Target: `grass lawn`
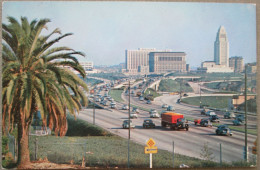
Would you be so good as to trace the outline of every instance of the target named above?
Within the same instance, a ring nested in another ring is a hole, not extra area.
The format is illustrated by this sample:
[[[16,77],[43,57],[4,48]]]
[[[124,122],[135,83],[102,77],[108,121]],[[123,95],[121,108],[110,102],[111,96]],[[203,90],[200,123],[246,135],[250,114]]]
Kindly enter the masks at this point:
[[[92,167],[96,166],[107,167],[127,167],[127,147],[128,145],[127,140],[120,137],[115,136],[109,137],[68,137],[66,136],[61,138],[53,136],[45,136],[41,137],[37,137],[39,142],[37,156],[38,154],[38,158],[42,158],[47,157],[49,161],[57,163],[68,163],[73,159],[75,164],[80,164],[83,156],[85,152],[89,152],[86,156],[86,166],[90,166]],[[149,154],[144,154],[144,146],[131,142],[130,143],[130,167],[149,168]],[[175,154],[175,166],[177,167],[181,164],[185,164],[191,166],[189,167],[217,166],[217,163],[215,163],[177,154]],[[171,168],[172,164],[172,153],[162,150],[158,150],[158,154],[153,154],[153,168]],[[30,145],[31,157],[34,157],[35,150],[34,146],[35,136],[31,136],[30,141]]]
[[[119,102],[123,102],[124,101],[121,97],[121,95],[123,91],[122,89],[117,89],[119,90],[113,89],[109,91],[109,95],[116,101]]]
[[[228,100],[233,98],[231,97],[233,96],[201,96],[201,104],[204,105],[209,105],[209,107],[218,108],[228,108]],[[182,102],[185,103],[193,105],[200,106],[200,98],[199,96],[197,97],[192,97],[184,98],[183,97]]]
[[[159,91],[169,92],[173,92],[180,91],[180,83],[181,85],[181,89],[184,93],[187,92],[193,92],[193,89],[186,83],[185,82],[181,83],[178,81],[170,79],[165,79],[161,80],[161,81],[159,85]]]
[[[158,93],[153,89],[149,88],[145,91],[144,96],[144,97],[148,95],[152,95],[152,97],[153,99],[162,95]]]

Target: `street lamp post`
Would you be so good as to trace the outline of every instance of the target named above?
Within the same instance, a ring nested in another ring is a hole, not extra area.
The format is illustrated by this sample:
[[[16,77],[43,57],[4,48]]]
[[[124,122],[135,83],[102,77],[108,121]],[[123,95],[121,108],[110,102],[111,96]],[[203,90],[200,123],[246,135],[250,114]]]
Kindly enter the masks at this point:
[[[245,114],[245,151],[244,149],[245,155],[245,159],[246,163],[248,161],[248,157],[247,148],[248,147],[247,144],[247,64],[245,67],[245,94],[244,92],[245,98],[245,104],[244,108]]]
[[[94,94],[93,107],[93,125],[95,125],[95,99],[96,101],[95,96],[96,92],[95,94],[96,90],[94,90]]]
[[[129,101],[128,116],[128,128],[129,126],[128,135],[128,168],[130,168],[130,77],[129,80],[129,88],[128,86],[129,90],[128,88]]]
[[[202,108],[201,102],[202,104],[201,99],[201,83],[199,81],[199,87],[200,87],[199,91],[200,95],[200,108]]]

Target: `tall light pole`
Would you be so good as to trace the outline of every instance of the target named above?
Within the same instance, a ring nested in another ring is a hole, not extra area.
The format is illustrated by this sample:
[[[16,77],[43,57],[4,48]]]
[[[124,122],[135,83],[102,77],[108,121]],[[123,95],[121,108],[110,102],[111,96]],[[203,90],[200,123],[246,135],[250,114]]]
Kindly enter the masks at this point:
[[[94,94],[93,107],[93,125],[95,125],[95,100],[96,100],[95,96],[96,92],[95,94],[96,90],[94,88]]]
[[[199,87],[200,99],[200,108],[202,108],[201,95],[201,83],[199,81]]]
[[[128,128],[129,126],[128,135],[128,168],[130,168],[130,77],[129,80],[129,88],[128,86],[129,90],[128,88],[129,101],[128,116]]]
[[[245,104],[244,108],[245,114],[245,160],[246,162],[248,161],[248,157],[247,150],[248,152],[247,147],[248,147],[247,144],[247,64],[245,67],[245,94],[244,92],[245,98]]]

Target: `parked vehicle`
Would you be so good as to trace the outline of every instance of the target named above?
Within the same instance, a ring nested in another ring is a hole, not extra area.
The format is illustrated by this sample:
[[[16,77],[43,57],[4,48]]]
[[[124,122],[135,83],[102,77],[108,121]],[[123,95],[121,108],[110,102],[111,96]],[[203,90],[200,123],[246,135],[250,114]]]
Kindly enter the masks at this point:
[[[131,94],[134,94],[136,92],[132,91],[131,90]]]
[[[194,119],[194,121],[195,125],[199,125],[205,127],[212,127],[212,123],[208,120],[210,119]]]
[[[167,111],[175,111],[175,108],[172,106],[168,106],[167,109]]]
[[[231,131],[228,127],[227,125],[222,125],[218,126],[218,128],[216,130],[216,134],[219,135],[225,135],[232,136],[232,132]]]
[[[128,110],[129,108],[129,106],[127,105],[123,105],[122,110]]]
[[[178,113],[168,112],[166,113],[164,113],[160,116],[162,117],[161,119],[161,123],[162,127],[164,127],[168,126],[172,129],[176,130],[181,129],[186,129],[188,132],[189,126],[188,122],[184,117],[184,115]]]
[[[236,117],[234,113],[235,112],[225,112],[224,115],[224,119],[228,119],[235,118]]]
[[[163,108],[167,108],[169,106],[167,104],[163,104],[162,107]]]
[[[133,118],[138,118],[138,116],[135,112],[131,112],[130,114],[130,118],[135,119]]]
[[[211,122],[219,122],[219,117],[216,115],[211,115],[209,119]]]
[[[143,128],[155,128],[155,123],[150,119],[145,119],[143,123]]]
[[[129,128],[129,120],[124,120],[122,126],[124,129]],[[132,122],[132,120],[130,120],[130,128],[135,128],[135,126]]]

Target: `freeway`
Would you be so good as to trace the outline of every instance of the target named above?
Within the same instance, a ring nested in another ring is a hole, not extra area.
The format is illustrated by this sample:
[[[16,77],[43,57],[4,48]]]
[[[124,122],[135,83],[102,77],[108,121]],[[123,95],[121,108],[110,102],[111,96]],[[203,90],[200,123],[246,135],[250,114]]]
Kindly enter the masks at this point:
[[[133,122],[137,127],[131,131],[131,140],[141,144],[145,144],[147,139],[151,137],[156,141],[156,145],[160,149],[167,150],[172,152],[172,143],[174,140],[175,146],[175,152],[184,155],[200,158],[200,154],[204,144],[207,142],[213,153],[215,162],[220,160],[220,142],[222,145],[222,155],[223,161],[231,162],[232,161],[239,161],[243,159],[244,133],[236,132],[233,131],[233,136],[217,136],[215,133],[215,127],[209,128],[196,126],[191,122],[189,131],[181,130],[175,131],[165,128],[161,128],[161,123],[160,118],[153,119],[156,125],[156,129],[143,129],[142,126],[143,120],[149,118],[149,113],[146,111],[141,111],[137,119],[134,119]],[[122,121],[128,118],[128,110],[120,110],[122,103],[117,103],[117,109],[103,110],[105,109],[96,109],[96,124],[113,133],[126,138],[128,137],[128,130],[122,129]],[[195,118],[206,117],[200,115],[200,108],[193,106],[182,105],[176,103],[178,96],[176,95],[166,95],[156,98],[153,104],[149,105],[144,102],[140,102],[138,98],[131,94],[131,104],[144,108],[162,110],[161,104],[166,103],[175,107],[177,112],[181,113],[191,118]],[[92,110],[85,109],[79,114],[78,118],[85,120],[92,123],[93,119]],[[248,135],[248,145],[250,149],[256,139],[256,135]],[[122,97],[125,101],[124,103],[127,104],[128,97],[123,92]],[[232,120],[225,120],[228,124]],[[251,148],[248,153],[251,155]]]

